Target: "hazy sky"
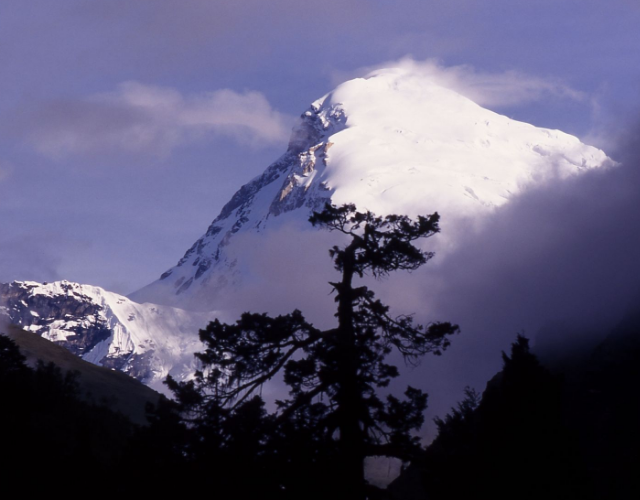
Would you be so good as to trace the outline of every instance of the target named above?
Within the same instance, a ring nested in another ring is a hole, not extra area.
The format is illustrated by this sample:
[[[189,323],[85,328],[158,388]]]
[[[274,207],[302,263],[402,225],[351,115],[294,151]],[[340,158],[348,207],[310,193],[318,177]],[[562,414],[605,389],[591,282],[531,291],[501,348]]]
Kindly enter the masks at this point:
[[[55,0],[2,0],[0,10],[0,281],[19,279],[47,280],[66,279],[97,285],[126,294],[150,282],[175,263],[205,229],[234,191],[284,152],[293,120],[313,101],[345,79],[361,75],[371,68],[410,58],[433,69],[435,75],[491,109],[542,127],[558,128],[613,152],[620,133],[635,120],[640,100],[640,3],[636,0],[326,0],[312,3],[298,0]]]

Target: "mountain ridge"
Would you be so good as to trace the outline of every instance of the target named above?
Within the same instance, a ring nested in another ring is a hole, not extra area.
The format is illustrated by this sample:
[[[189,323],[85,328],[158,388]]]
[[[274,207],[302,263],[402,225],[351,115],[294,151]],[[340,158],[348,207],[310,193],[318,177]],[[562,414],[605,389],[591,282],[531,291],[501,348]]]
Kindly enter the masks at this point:
[[[78,284],[63,280],[51,283],[23,282],[17,281],[7,284],[0,284],[0,315],[5,317],[6,321],[64,347],[81,358],[94,364],[121,371],[158,390],[163,390],[162,382],[169,373],[180,379],[188,378],[195,369],[193,353],[201,347],[196,333],[199,328],[205,326],[212,316],[183,311],[175,308],[151,304],[138,304],[125,297],[94,286]]]

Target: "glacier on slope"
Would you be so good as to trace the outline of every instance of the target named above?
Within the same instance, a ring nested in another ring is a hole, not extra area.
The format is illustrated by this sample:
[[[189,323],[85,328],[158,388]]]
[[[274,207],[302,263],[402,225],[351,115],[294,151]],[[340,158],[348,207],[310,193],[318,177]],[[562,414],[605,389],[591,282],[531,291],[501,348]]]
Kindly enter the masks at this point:
[[[156,281],[131,295],[131,299],[202,310],[213,310],[230,289],[239,289],[251,279],[251,263],[246,261],[244,245],[251,241],[241,235],[274,233],[294,221],[299,229],[304,226],[311,211],[320,209],[328,200],[335,204],[350,203],[378,214],[398,213],[413,216],[438,212],[450,228],[463,221],[475,223],[528,187],[574,175],[586,170],[613,164],[601,150],[581,143],[577,138],[559,131],[540,128],[494,113],[410,70],[398,69],[377,70],[366,77],[348,81],[312,104],[293,131],[287,151],[262,174],[240,188],[223,208],[202,237],[196,241],[175,266],[167,271]],[[456,244],[448,230],[436,243],[439,252]],[[295,247],[300,241],[291,240],[290,244]]]
[[[97,287],[64,281],[43,284],[29,281],[15,281],[7,284],[0,284],[0,316],[4,316],[8,322],[18,325],[66,348],[87,361],[124,372],[157,390],[162,390],[162,381],[169,374],[180,380],[188,379],[196,369],[193,353],[202,349],[197,334],[198,329],[204,327],[213,315],[190,312],[170,307],[151,304],[138,304],[125,297]]]

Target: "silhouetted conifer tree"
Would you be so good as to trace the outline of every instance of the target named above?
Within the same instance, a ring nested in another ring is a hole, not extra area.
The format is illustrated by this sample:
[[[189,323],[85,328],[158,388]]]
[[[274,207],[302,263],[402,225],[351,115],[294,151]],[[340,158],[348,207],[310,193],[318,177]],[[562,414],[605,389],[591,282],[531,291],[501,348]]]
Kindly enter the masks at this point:
[[[191,382],[179,384],[171,379],[167,381],[181,405],[182,412],[201,435],[212,432],[214,436],[201,439],[231,449],[233,438],[225,433],[240,425],[247,408],[262,385],[277,375],[282,375],[290,390],[288,399],[279,402],[276,414],[256,416],[257,433],[245,429],[247,443],[232,445],[244,447],[255,457],[265,456],[270,464],[287,464],[280,472],[282,496],[301,497],[295,488],[306,488],[305,498],[334,495],[355,500],[365,498],[368,487],[364,477],[364,458],[370,456],[390,456],[409,461],[420,448],[418,438],[411,433],[422,425],[427,396],[421,390],[407,387],[404,400],[391,395],[381,399],[377,391],[399,375],[397,367],[386,362],[387,357],[394,349],[410,362],[429,352],[438,355],[449,345],[448,337],[458,331],[458,327],[449,323],[433,323],[426,326],[414,324],[410,316],[391,317],[388,306],[381,303],[367,286],[354,286],[354,280],[368,274],[377,277],[399,270],[416,270],[434,255],[419,249],[412,242],[439,232],[438,214],[411,220],[405,216],[394,215],[379,217],[369,212],[358,212],[354,205],[328,206],[310,218],[311,224],[349,236],[349,243],[345,247],[334,246],[329,252],[342,279],[331,283],[336,293],[337,327],[323,332],[307,322],[300,311],[277,317],[247,312],[233,325],[215,320],[199,333],[207,349],[196,355],[205,367]],[[306,485],[300,485],[300,478],[306,478]]]
[[[503,352],[503,370],[489,382],[478,407],[476,395],[468,392],[464,401],[443,419],[436,419],[440,434],[427,449],[424,457],[413,467],[421,470],[426,498],[437,500],[475,496],[500,499],[546,499],[590,498],[584,475],[584,470],[573,435],[564,422],[562,395],[562,380],[545,369],[530,351],[528,339],[519,335],[512,345],[510,356]]]

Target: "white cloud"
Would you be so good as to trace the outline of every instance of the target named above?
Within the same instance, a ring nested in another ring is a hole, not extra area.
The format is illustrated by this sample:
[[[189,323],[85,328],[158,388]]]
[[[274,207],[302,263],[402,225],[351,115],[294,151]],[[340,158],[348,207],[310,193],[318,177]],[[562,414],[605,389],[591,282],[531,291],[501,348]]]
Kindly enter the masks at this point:
[[[113,92],[97,94],[81,100],[52,101],[34,110],[27,119],[27,136],[40,152],[48,156],[63,157],[72,154],[116,151],[160,155],[167,155],[177,146],[204,138],[210,134],[220,134],[228,136],[241,143],[257,146],[287,141],[293,119],[273,109],[263,94],[253,91],[240,93],[227,89],[185,96],[175,89],[145,85],[137,82],[124,82]]]
[[[469,65],[445,66],[435,59],[429,59],[422,61],[417,61],[408,56],[396,61],[390,61],[371,67],[362,68],[351,74],[339,73],[334,76],[342,81],[357,76],[367,75],[384,68],[400,68],[432,80],[437,84],[455,91],[467,97],[482,106],[487,107],[518,106],[553,97],[578,101],[584,101],[588,99],[585,93],[573,89],[559,79],[533,76],[519,71],[511,70],[499,73],[481,72]]]

